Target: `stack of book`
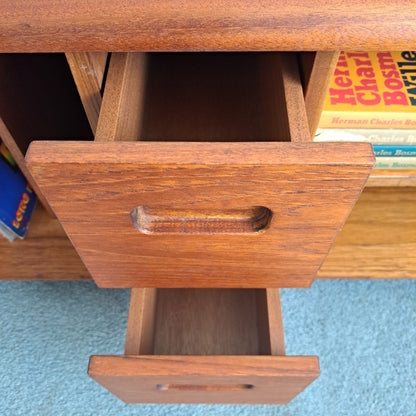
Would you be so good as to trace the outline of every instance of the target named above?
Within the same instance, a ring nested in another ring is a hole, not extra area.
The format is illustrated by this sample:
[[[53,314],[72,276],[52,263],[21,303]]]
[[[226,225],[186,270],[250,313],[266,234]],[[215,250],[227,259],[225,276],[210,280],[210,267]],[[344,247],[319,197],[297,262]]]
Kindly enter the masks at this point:
[[[376,168],[387,169],[416,169],[416,51],[404,51],[402,52],[341,52],[325,103],[315,141],[363,141],[372,143],[376,156]]]
[[[9,241],[13,241],[16,237],[23,238],[26,234],[28,227],[37,199],[36,195],[28,184],[24,176],[13,159],[10,153],[0,138],[0,234],[7,238]]]

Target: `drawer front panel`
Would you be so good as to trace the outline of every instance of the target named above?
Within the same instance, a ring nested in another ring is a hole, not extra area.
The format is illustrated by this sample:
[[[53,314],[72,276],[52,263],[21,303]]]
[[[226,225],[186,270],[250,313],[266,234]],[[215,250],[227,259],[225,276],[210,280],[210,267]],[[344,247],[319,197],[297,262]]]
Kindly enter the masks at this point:
[[[228,403],[251,404],[286,404],[320,375],[318,357],[236,356],[91,356],[88,374],[96,381],[127,403]]]
[[[367,144],[217,143],[76,143],[37,142],[29,149],[28,164],[55,212],[97,284],[102,287],[304,287],[310,285],[338,232],[362,189],[373,165],[372,148]]]

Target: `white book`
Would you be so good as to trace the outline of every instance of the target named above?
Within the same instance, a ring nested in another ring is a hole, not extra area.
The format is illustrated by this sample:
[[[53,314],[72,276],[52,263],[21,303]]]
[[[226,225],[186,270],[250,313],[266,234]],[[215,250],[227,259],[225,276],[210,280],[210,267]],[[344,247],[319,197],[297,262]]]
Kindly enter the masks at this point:
[[[345,129],[319,128],[316,133],[314,140],[316,142],[341,141],[348,141],[367,142],[380,145],[416,145],[416,130],[414,129],[405,130],[401,129]]]
[[[376,157],[375,168],[380,169],[416,169],[416,157],[396,157]]]

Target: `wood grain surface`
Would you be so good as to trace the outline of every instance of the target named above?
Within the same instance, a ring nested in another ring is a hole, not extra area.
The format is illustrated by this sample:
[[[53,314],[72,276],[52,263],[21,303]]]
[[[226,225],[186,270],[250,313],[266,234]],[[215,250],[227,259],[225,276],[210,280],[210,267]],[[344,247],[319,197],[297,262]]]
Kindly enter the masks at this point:
[[[416,278],[416,187],[404,187],[378,188],[366,188],[355,206],[318,274],[318,278],[360,278],[387,279]]]
[[[156,313],[157,289],[151,288],[133,288],[131,291],[131,295],[127,328],[125,346],[125,354],[130,355],[153,354],[154,350],[154,343],[155,323]]]
[[[34,142],[29,150],[27,160],[33,174],[95,280],[101,287],[300,287],[309,286],[366,181],[374,162],[372,147],[368,144],[328,143],[183,143],[131,142],[122,143]],[[147,206],[208,211],[264,205],[274,213],[270,225],[264,232],[250,234],[189,234],[149,235],[139,232],[134,226],[130,216],[131,211],[138,206]]]
[[[57,219],[51,218],[42,206],[38,205],[35,209],[25,240],[16,239],[12,244],[1,236],[0,241],[1,264],[0,271],[0,280],[77,280],[92,279],[65,233]]]
[[[416,197],[415,188],[400,187],[384,188],[380,187],[364,189],[317,275],[318,278],[333,279],[398,279],[403,278],[416,279],[416,215]],[[49,217],[40,206],[35,212],[26,240],[10,243],[4,239],[0,239],[0,248],[5,266],[0,269],[0,280],[59,280],[92,279],[89,274],[58,221]],[[58,253],[49,259],[49,254]],[[22,259],[22,251],[25,255]]]
[[[369,179],[365,187],[405,187],[416,186],[416,169],[374,169],[371,174]]]
[[[101,105],[102,97],[101,91],[104,75],[106,69],[107,53],[103,52],[96,53],[92,52],[78,52],[74,53],[66,53],[66,58],[68,62],[89,122],[93,134],[95,134]]]
[[[99,117],[97,129],[95,137],[95,141],[119,141],[122,137],[124,141],[134,141],[138,139],[142,126],[144,93],[146,82],[147,55],[143,53],[111,53],[110,62],[104,93],[102,106]]]
[[[314,137],[318,127],[325,101],[337,62],[338,62],[339,50],[332,52],[318,52],[314,54],[308,53],[300,53],[300,61],[304,78],[305,94],[305,104],[308,121],[311,141]]]
[[[336,3],[319,0],[300,0],[295,2],[284,0],[249,1],[245,0],[222,0],[185,2],[178,0],[147,1],[143,0],[125,0],[121,1],[107,0],[46,1],[28,0],[18,6],[14,0],[3,0],[0,4],[0,52],[27,52],[130,51],[273,50],[336,50],[340,49],[361,50],[406,49],[415,45],[416,19],[414,0],[348,0]]]
[[[285,345],[283,321],[280,293],[280,289],[270,288],[272,289],[265,289],[267,305],[267,313],[261,314],[259,310],[257,311],[258,319],[258,325],[260,328],[260,323],[265,321],[265,317],[267,316],[267,321],[269,330],[270,344],[270,355],[278,355],[285,356]],[[261,295],[262,290],[259,289],[257,293]],[[257,302],[259,305],[259,298]]]
[[[250,404],[286,404],[320,375],[318,357],[246,356],[172,356],[91,356],[88,374],[96,381],[127,403],[227,403]]]
[[[99,123],[101,127],[95,139],[108,141],[117,136],[118,140],[173,141],[271,141],[309,140],[303,95],[295,55],[272,53],[167,53],[144,54],[121,54],[112,55]],[[147,76],[144,85],[145,72]]]
[[[154,355],[260,355],[260,350],[257,320],[263,319],[267,321],[267,315],[257,316],[256,307],[256,289],[159,289],[155,327],[155,336]]]

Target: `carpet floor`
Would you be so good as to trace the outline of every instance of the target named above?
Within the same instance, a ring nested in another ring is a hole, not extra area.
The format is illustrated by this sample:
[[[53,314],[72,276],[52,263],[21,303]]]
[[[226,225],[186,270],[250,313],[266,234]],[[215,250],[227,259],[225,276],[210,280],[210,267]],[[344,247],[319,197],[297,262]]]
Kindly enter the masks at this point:
[[[138,415],[142,416],[183,415],[213,415],[356,416],[416,416],[416,281],[386,281],[316,281],[310,289],[287,289],[281,291],[287,351],[287,355],[316,355],[320,357],[321,376],[287,406],[255,405],[126,405],[87,376],[88,357],[93,354],[122,354],[123,350],[130,291],[118,289],[98,289],[93,282],[26,282],[6,281],[0,282],[0,416],[37,415],[69,416],[74,415]]]

